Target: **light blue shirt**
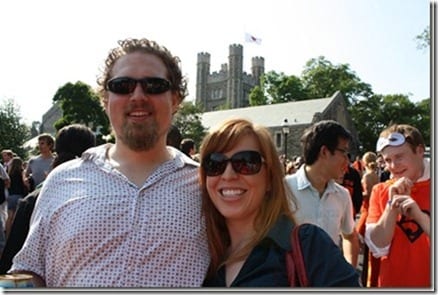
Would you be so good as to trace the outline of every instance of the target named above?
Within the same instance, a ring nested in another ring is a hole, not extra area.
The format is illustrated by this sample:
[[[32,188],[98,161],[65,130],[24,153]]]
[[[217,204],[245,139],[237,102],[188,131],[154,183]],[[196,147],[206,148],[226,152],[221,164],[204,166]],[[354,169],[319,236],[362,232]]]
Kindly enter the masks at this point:
[[[352,201],[349,193],[347,189],[337,183],[333,180],[329,181],[325,190],[321,197],[318,191],[312,185],[308,179],[304,169],[306,165],[302,165],[298,171],[292,175],[286,176],[286,181],[288,184],[297,200],[297,208],[295,216],[298,223],[311,223],[317,225],[326,231],[338,246],[340,241],[339,235],[343,234],[349,234],[353,233],[355,224],[353,213]]]

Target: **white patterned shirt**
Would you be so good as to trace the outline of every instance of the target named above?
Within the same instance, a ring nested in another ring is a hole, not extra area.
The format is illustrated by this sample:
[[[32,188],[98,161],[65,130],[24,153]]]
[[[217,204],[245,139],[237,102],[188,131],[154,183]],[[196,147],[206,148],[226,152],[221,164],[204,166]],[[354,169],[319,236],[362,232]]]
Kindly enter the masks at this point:
[[[201,217],[201,195],[198,178],[198,164],[175,149],[168,147],[174,157],[157,168],[147,179],[140,189],[117,170],[110,165],[106,156],[110,144],[92,148],[85,152],[81,159],[76,159],[60,165],[50,173],[44,183],[35,207],[28,236],[23,247],[14,259],[10,272],[31,271],[41,276],[49,287],[200,287],[203,281],[210,261],[204,221]]]
[[[312,223],[324,229],[332,238],[336,245],[340,245],[340,234],[351,234],[354,230],[355,223],[353,213],[352,201],[349,193],[347,189],[337,183],[333,180],[329,181],[321,198],[318,191],[312,185],[305,173],[305,165],[302,165],[298,171],[294,174],[286,177],[287,182],[297,200],[298,209],[295,214],[298,223]]]

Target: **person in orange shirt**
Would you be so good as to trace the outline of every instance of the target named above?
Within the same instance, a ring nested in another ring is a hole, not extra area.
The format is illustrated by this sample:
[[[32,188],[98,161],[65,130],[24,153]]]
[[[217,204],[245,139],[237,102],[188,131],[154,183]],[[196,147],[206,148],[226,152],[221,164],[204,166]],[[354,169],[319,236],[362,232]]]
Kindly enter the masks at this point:
[[[361,155],[357,155],[355,160],[352,164],[352,167],[359,173],[360,177],[362,177],[364,172],[365,172],[365,167],[363,162],[360,156]]]
[[[431,288],[431,278],[430,231],[431,224],[430,189],[430,162],[424,158],[425,144],[422,136],[418,129],[412,126],[404,124],[395,124],[382,131],[376,145],[377,152],[381,153],[393,178],[385,182],[377,184],[372,189],[365,233],[365,240],[373,255],[381,258],[378,282],[378,287],[412,287]]]

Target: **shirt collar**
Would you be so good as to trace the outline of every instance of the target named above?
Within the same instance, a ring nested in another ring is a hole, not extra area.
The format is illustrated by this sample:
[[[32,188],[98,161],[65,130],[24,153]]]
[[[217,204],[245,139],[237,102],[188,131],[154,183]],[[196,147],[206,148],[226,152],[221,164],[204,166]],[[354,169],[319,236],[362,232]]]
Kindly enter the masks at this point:
[[[415,182],[418,182],[425,181],[430,179],[430,163],[429,159],[425,159],[427,158],[423,159],[424,168],[422,176]]]
[[[302,190],[306,188],[311,186],[311,184],[307,177],[306,173],[305,172],[305,164],[303,164],[298,170],[296,173],[297,181],[297,186],[298,190]]]
[[[303,164],[296,173],[297,181],[297,186],[298,190],[303,190],[307,188],[313,187],[307,176],[305,172],[305,164]],[[338,184],[332,179],[328,181],[325,191],[324,190],[325,193],[336,192],[339,190],[340,185],[336,185]]]
[[[169,151],[172,156],[173,160],[178,168],[182,168],[183,166],[188,165],[196,167],[199,167],[200,165],[199,163],[184,154],[184,153],[177,149],[173,147],[169,146],[167,146],[168,151]]]
[[[102,145],[91,148],[85,151],[82,155],[82,160],[89,160],[93,161],[97,164],[108,169],[112,169],[109,163],[106,159],[107,157],[107,153],[109,149],[113,144],[111,143],[107,143]],[[177,168],[181,168],[187,165],[195,167],[199,167],[199,163],[188,157],[183,153],[179,150],[171,146],[167,146],[168,151],[173,156],[171,161]]]

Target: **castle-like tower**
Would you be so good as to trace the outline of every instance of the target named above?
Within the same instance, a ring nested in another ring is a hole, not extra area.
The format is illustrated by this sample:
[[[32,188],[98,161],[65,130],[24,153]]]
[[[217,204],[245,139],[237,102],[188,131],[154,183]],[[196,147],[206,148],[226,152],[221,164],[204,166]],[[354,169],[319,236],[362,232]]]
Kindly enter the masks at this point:
[[[260,84],[260,79],[264,72],[264,57],[253,57],[251,70],[253,74],[248,74],[243,71],[243,47],[239,44],[233,44],[229,46],[229,53],[228,64],[222,64],[220,72],[214,72],[210,74],[210,54],[204,52],[198,53],[197,60],[196,103],[201,105],[204,111],[211,111],[223,108],[237,108],[249,106],[249,94],[252,88]]]

